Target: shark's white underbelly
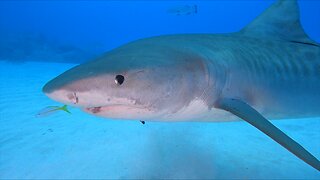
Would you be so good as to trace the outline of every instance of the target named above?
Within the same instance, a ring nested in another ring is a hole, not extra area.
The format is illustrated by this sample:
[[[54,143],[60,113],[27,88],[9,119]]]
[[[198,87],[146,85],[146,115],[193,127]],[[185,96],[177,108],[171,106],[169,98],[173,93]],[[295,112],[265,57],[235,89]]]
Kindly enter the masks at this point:
[[[239,120],[237,117],[228,112],[219,109],[213,108],[209,108],[205,102],[203,100],[199,99],[195,99],[178,111],[174,113],[169,113],[156,120],[165,121],[212,121],[216,122],[227,121],[232,121]]]

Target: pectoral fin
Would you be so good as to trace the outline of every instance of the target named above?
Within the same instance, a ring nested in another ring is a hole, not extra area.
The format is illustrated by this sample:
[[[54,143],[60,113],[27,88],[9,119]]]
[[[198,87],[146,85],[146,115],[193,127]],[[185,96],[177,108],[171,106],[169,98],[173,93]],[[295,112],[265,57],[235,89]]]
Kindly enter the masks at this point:
[[[287,135],[275,126],[252,107],[246,103],[240,100],[234,99],[222,99],[216,104],[216,108],[219,108],[228,111],[246,121],[267,135],[284,147],[311,166],[320,171],[320,161],[316,158],[299,144],[292,139]]]

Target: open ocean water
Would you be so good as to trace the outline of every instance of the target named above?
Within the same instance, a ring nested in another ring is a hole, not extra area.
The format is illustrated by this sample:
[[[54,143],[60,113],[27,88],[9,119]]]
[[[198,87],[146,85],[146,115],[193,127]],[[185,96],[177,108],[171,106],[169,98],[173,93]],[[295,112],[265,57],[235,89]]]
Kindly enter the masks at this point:
[[[49,99],[41,91],[44,84],[66,70],[123,44],[137,39],[164,34],[197,33],[225,33],[238,31],[250,22],[275,1],[259,0],[243,1],[238,1],[0,1],[0,179],[50,179],[54,178],[65,179],[90,179],[94,178],[111,179],[216,179],[262,179],[320,179],[320,173],[302,161],[255,128],[243,121],[223,123],[193,122],[166,123],[162,122],[147,122],[143,125],[138,121],[123,121],[101,118],[89,115],[76,108],[70,108],[72,115],[61,111],[46,117],[39,118],[35,116],[40,110],[47,106],[60,104]],[[294,119],[271,121],[278,127],[312,153],[315,157],[320,158],[320,117],[304,119]],[[299,0],[301,15],[301,22],[305,31],[313,40],[320,42],[320,0]]]

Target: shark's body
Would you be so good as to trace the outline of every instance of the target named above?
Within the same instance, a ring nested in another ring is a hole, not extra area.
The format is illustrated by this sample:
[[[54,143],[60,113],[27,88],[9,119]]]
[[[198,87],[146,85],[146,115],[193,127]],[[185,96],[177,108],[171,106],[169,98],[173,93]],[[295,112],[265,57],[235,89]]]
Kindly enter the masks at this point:
[[[203,87],[203,92],[199,91],[189,94],[188,98],[188,103],[184,103],[171,113],[151,120],[175,121],[226,121],[239,120],[228,112],[212,108],[214,101],[213,89],[216,88],[221,93],[220,98],[228,97],[239,98],[257,109],[262,114],[269,119],[290,118],[309,117],[320,116],[320,47],[313,44],[307,44],[277,39],[251,37],[247,37],[240,33],[233,34],[213,35],[176,35],[162,36],[144,39],[141,47],[151,46],[155,42],[163,48],[169,49],[174,48],[180,52],[193,53],[193,52],[200,53],[203,59],[202,63],[205,68],[203,72],[203,82],[193,81],[193,86],[199,86]],[[204,82],[208,83],[207,87],[201,84]],[[215,81],[217,76],[220,78],[219,82]],[[214,87],[210,85],[217,83],[219,85]]]
[[[141,120],[174,121],[229,121],[241,118],[256,127],[303,160],[320,171],[320,162],[297,143],[273,125],[267,119],[310,117],[320,116],[320,45],[309,39],[300,26],[297,2],[289,0],[280,0],[240,32],[229,34],[213,35],[209,34],[179,35],[171,35],[155,37],[139,40],[120,47],[107,53],[93,61],[78,66],[64,73],[48,83],[42,90],[51,98],[61,102],[79,107],[89,113],[100,116],[112,118]]]

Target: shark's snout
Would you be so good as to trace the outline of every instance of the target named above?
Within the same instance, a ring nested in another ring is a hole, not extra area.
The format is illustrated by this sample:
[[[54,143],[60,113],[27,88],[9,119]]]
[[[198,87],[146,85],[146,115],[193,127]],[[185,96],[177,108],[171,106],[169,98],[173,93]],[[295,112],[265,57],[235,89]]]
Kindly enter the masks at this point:
[[[46,94],[46,95],[52,92],[53,90],[51,83],[51,81],[47,83],[42,87],[42,92]]]
[[[73,105],[78,104],[79,100],[79,97],[78,97],[76,92],[69,91],[65,89],[62,87],[57,87],[56,84],[57,84],[55,79],[48,82],[48,83],[43,86],[42,91],[45,95],[54,100],[65,104]]]

